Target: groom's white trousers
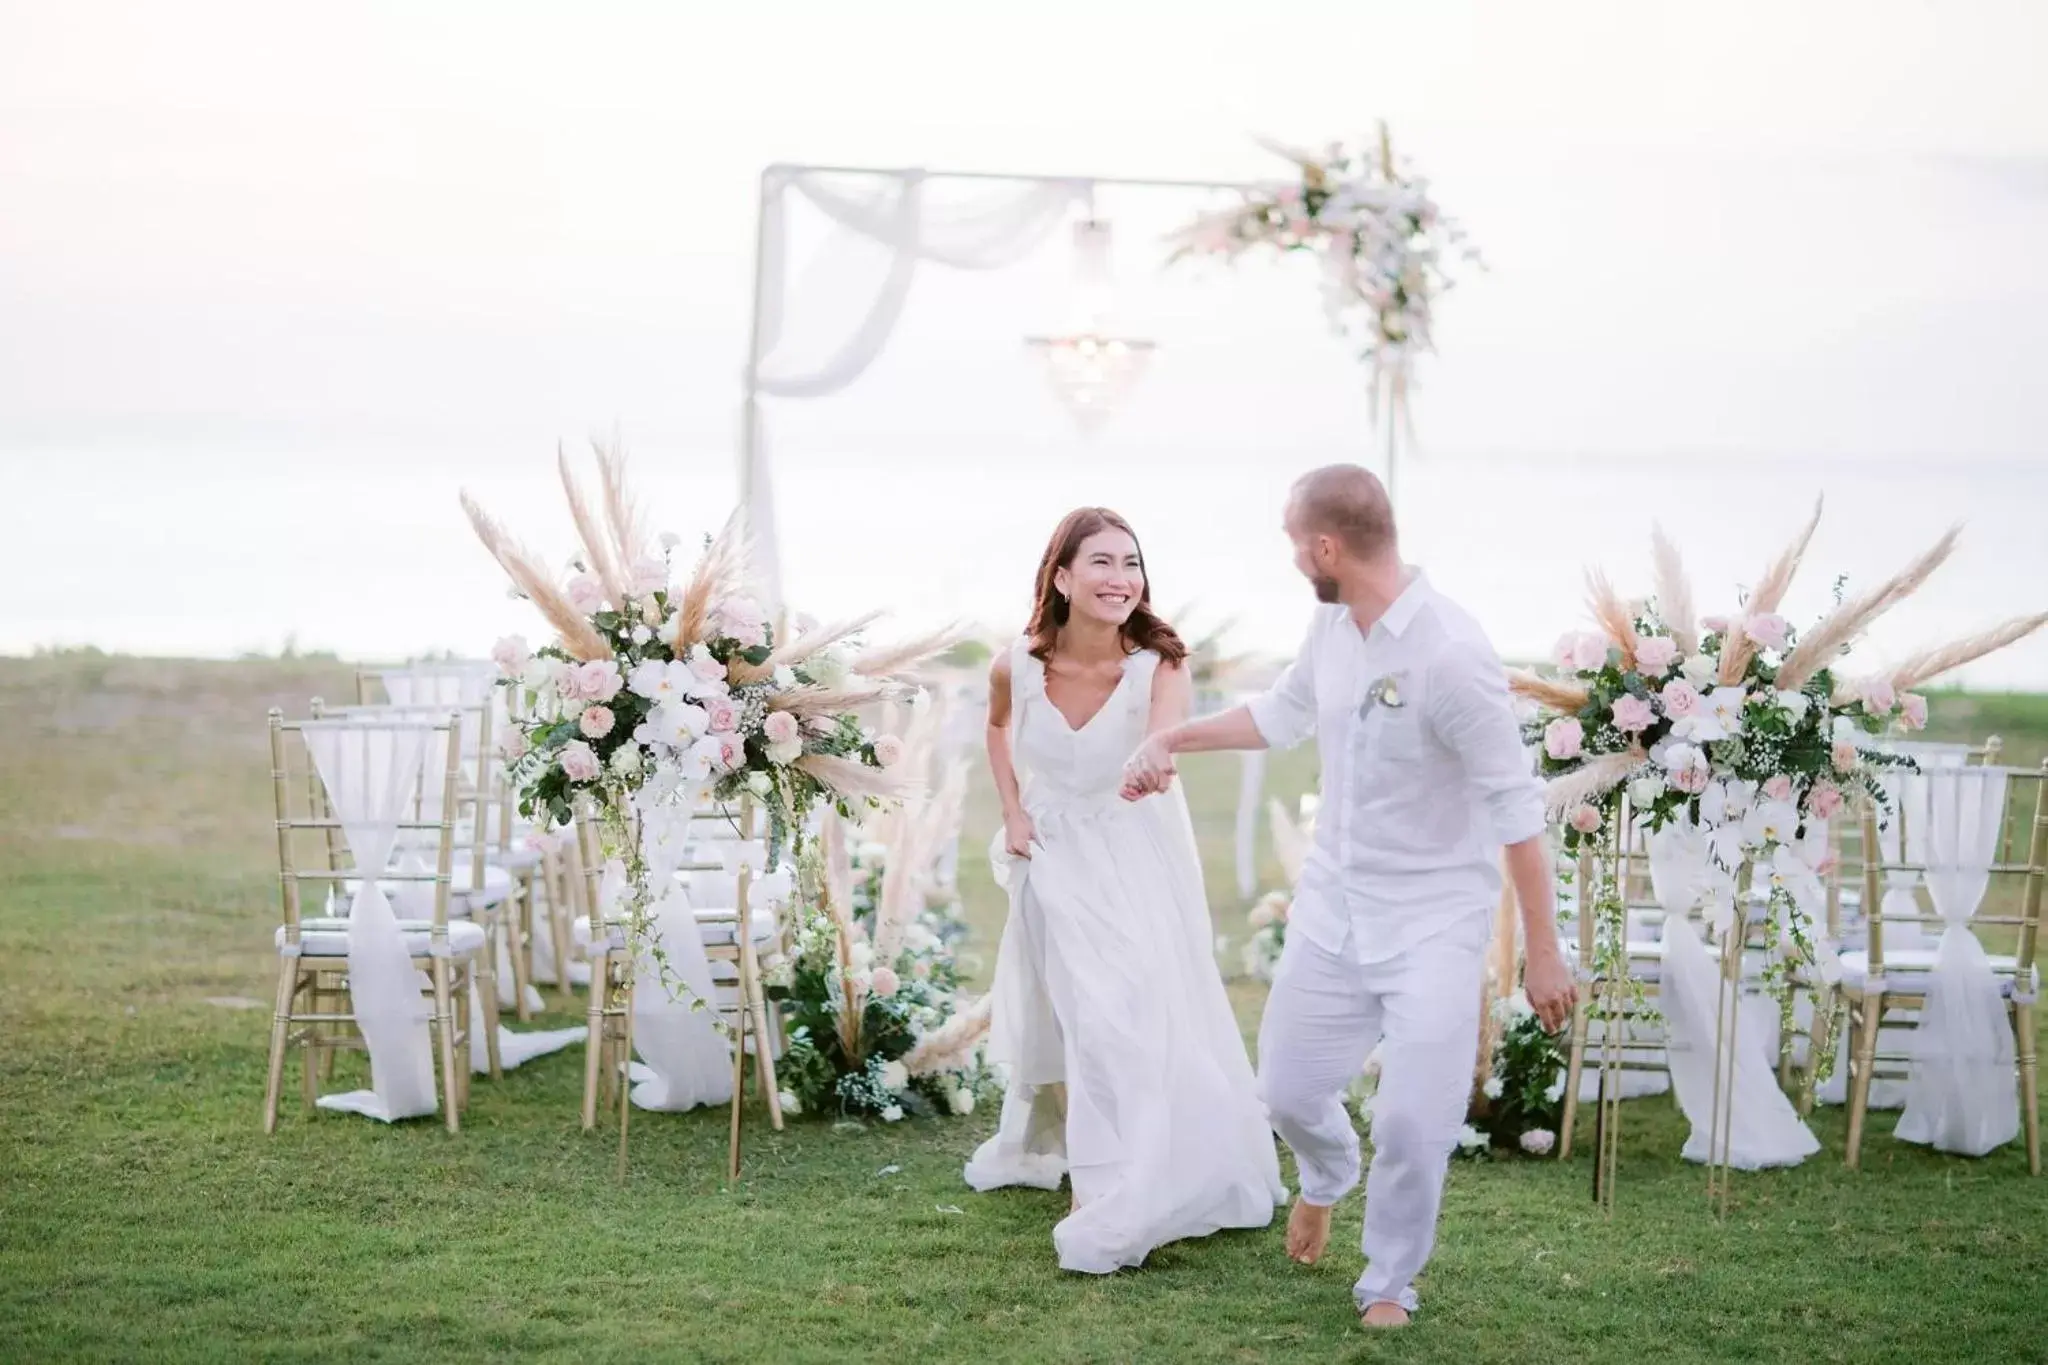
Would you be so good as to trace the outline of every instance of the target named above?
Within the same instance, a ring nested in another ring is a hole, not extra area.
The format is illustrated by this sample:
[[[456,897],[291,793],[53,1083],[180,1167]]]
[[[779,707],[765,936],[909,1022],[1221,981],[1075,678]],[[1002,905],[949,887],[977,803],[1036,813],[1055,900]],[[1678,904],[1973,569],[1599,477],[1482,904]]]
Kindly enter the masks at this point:
[[[1476,1060],[1484,947],[1469,934],[1452,933],[1414,945],[1389,961],[1363,965],[1294,934],[1288,937],[1259,1033],[1260,1085],[1274,1128],[1296,1156],[1302,1199],[1321,1207],[1338,1203],[1359,1181],[1360,1145],[1343,1097],[1377,1042],[1381,1069],[1370,1128],[1374,1154],[1367,1182],[1362,1247],[1368,1263],[1354,1290],[1360,1308],[1385,1299],[1415,1309],[1413,1281],[1431,1254],[1448,1162],[1466,1115]]]

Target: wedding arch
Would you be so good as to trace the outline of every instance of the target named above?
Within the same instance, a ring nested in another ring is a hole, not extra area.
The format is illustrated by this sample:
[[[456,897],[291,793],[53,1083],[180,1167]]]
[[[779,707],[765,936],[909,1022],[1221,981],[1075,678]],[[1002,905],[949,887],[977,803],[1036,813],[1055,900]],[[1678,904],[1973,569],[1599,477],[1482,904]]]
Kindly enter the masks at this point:
[[[1112,187],[1236,194],[1239,204],[1198,214],[1170,240],[1169,262],[1187,257],[1233,260],[1249,252],[1315,252],[1325,264],[1324,304],[1334,325],[1359,345],[1370,375],[1383,472],[1394,491],[1398,448],[1409,429],[1406,397],[1413,358],[1432,348],[1431,300],[1450,283],[1445,260],[1458,252],[1475,259],[1458,228],[1438,211],[1423,179],[1396,163],[1384,124],[1375,143],[1355,152],[1335,143],[1316,154],[1267,143],[1298,170],[1295,180],[1264,183],[775,164],[764,169],[759,185],[754,289],[748,358],[743,374],[739,483],[761,593],[773,607],[781,604],[780,564],[763,398],[818,398],[847,388],[883,353],[902,314],[913,280],[924,264],[984,272],[1019,263],[1079,210],[1076,245],[1083,287],[1106,292],[1107,227],[1094,218],[1095,191]],[[858,319],[817,356],[801,359],[784,342],[790,268],[788,210],[791,194],[807,202],[843,232],[880,246],[886,255],[880,278]],[[1087,418],[1091,404],[1112,398],[1142,370],[1149,341],[1116,335],[1106,324],[1106,300],[1099,299],[1063,334],[1030,339],[1071,407]],[[980,191],[976,198],[949,201],[930,192],[937,186]]]

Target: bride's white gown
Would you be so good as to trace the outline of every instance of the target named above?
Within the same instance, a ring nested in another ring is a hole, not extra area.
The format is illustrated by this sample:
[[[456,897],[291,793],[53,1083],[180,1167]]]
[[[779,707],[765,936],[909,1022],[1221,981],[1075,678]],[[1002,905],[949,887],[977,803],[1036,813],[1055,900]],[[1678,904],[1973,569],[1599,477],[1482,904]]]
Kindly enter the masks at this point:
[[[1180,789],[1132,803],[1119,797],[1123,763],[1145,736],[1157,655],[1145,650],[1128,658],[1119,685],[1099,712],[1076,730],[1046,697],[1043,666],[1020,643],[1012,649],[1012,746],[1038,843],[1029,859],[1008,858],[999,833],[991,854],[1011,901],[996,974],[991,1054],[1010,1074],[999,1131],[968,1161],[965,1180],[979,1191],[1015,1184],[1054,1189],[1067,1174],[1080,1207],[1054,1227],[1054,1241],[1062,1269],[1100,1274],[1139,1264],[1158,1245],[1227,1228],[1267,1226],[1284,1196],[1271,1129],[1213,956],[1212,933],[1191,823]]]

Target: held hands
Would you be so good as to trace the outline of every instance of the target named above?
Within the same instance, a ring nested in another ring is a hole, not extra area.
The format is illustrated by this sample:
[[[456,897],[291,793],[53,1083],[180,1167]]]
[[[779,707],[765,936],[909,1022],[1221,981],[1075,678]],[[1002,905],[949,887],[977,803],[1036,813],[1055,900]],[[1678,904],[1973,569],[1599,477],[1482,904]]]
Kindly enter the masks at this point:
[[[1572,973],[1565,963],[1562,952],[1554,945],[1531,944],[1524,966],[1524,989],[1529,1002],[1546,1030],[1555,1034],[1570,1022],[1577,996],[1576,984]]]
[[[1126,801],[1135,801],[1149,795],[1164,791],[1176,776],[1176,769],[1162,734],[1147,739],[1128,761],[1125,767],[1121,795]]]
[[[1031,847],[1036,839],[1035,827],[1029,815],[1022,810],[1006,813],[1004,820],[1004,842],[1006,850],[1013,857],[1028,859],[1031,855]]]

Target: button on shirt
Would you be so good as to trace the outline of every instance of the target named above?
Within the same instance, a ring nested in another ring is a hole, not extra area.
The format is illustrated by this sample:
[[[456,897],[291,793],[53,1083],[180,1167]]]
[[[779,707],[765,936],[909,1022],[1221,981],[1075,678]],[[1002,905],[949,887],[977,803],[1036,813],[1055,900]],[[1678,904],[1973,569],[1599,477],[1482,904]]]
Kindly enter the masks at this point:
[[[1519,732],[1501,664],[1480,627],[1467,613],[1433,590],[1420,570],[1410,569],[1406,587],[1371,629],[1362,633],[1344,605],[1320,607],[1301,652],[1270,690],[1248,703],[1253,721],[1270,748],[1290,748],[1315,733],[1319,742],[1322,794],[1314,839],[1289,915],[1289,932],[1361,963],[1383,962],[1425,940],[1452,933],[1483,943],[1500,890],[1499,849],[1544,832],[1543,791]]]

